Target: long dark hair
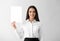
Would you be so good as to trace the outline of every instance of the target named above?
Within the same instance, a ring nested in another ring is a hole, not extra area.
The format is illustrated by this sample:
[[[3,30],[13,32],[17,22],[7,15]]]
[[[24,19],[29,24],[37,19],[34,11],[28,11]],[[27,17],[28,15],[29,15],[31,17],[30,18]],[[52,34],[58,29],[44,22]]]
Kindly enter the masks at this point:
[[[39,19],[37,10],[35,6],[32,5],[30,6],[29,7],[27,10],[26,20],[29,19],[29,10],[30,8],[34,8],[36,13],[35,18],[33,18],[37,21],[41,21]]]

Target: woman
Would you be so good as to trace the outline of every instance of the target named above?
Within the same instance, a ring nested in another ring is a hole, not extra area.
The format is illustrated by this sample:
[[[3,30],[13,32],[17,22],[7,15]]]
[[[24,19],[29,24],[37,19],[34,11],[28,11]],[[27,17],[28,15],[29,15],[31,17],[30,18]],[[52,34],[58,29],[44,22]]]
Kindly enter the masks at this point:
[[[36,7],[32,5],[31,7],[30,5],[27,11],[26,19],[25,24],[23,24],[19,30],[20,31],[16,31],[21,35],[19,36],[24,38],[24,41],[40,41],[40,19],[39,21],[38,13]],[[12,25],[15,29],[17,29],[17,25],[16,22],[13,22]]]

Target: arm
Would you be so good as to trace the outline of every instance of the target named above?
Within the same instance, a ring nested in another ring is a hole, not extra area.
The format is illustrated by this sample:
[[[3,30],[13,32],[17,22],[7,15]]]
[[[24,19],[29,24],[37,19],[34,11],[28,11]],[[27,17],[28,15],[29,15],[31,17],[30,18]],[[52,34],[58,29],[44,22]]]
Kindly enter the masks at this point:
[[[14,20],[11,24],[13,28],[14,28],[21,39],[23,38],[24,34],[23,28],[22,28],[20,23],[16,23]]]
[[[43,38],[42,31],[43,26],[42,28],[43,25],[39,22],[38,26],[39,24],[38,34],[39,32],[39,40],[42,41],[42,39],[43,41],[42,36]]]
[[[21,39],[23,39],[24,35],[24,31],[21,23],[16,23],[16,31]]]

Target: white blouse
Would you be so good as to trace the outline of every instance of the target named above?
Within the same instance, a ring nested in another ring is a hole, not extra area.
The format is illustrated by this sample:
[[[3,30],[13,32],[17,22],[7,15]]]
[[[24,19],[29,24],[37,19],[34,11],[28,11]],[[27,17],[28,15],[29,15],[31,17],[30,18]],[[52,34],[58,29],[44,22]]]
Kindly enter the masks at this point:
[[[32,21],[32,23],[28,20],[26,20],[23,24],[17,23],[16,24],[16,30],[20,37],[21,38],[29,37],[32,38],[40,38],[40,30],[41,26],[40,22],[36,21],[37,20]]]

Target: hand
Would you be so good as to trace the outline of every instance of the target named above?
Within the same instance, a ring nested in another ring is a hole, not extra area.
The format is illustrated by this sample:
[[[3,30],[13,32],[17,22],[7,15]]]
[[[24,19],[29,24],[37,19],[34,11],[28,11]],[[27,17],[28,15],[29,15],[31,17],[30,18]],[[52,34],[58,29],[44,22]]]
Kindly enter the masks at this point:
[[[13,28],[14,27],[15,30],[16,28],[16,22],[14,20],[11,24]]]

